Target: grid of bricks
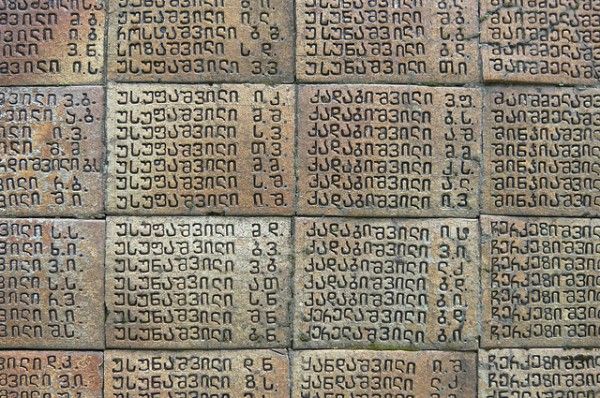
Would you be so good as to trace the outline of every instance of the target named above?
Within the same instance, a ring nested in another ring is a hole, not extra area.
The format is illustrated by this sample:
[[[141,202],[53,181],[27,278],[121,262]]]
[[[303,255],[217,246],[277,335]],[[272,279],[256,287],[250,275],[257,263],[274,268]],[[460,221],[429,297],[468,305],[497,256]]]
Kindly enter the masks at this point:
[[[600,397],[600,47],[600,4],[594,0],[565,1],[483,0],[178,0],[0,0],[0,397],[87,398],[239,397],[248,398],[409,398]]]

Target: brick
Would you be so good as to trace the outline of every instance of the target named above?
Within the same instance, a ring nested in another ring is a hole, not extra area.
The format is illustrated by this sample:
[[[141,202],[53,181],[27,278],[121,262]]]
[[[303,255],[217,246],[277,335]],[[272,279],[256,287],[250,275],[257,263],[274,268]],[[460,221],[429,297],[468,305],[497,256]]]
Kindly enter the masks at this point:
[[[0,380],[3,380],[0,390],[7,397],[25,396],[97,398],[102,396],[102,388],[103,380],[102,376],[103,358],[102,352],[69,351],[0,351]]]
[[[600,24],[597,18],[600,8],[600,4],[593,1],[567,2],[536,2],[517,0],[481,0],[481,52],[484,80],[488,82],[516,82],[530,84],[571,84],[576,85],[600,83],[600,68],[597,51],[600,40],[597,35]]]
[[[600,135],[597,125],[600,115],[600,90],[594,89],[515,87],[491,87],[486,89],[484,104],[484,126],[483,130],[484,168],[482,187],[482,211],[487,214],[545,216],[575,216],[592,217],[600,215],[600,146],[598,142]]]
[[[358,396],[366,398],[375,398],[385,396],[426,397],[450,397],[473,398],[477,396],[476,384],[477,362],[476,353],[460,352],[427,351],[411,352],[403,351],[320,350],[294,352],[292,359],[292,398],[313,397],[349,397]]]
[[[288,359],[285,351],[268,350],[186,351],[110,351],[105,354],[104,398],[111,398],[126,395],[131,398],[140,398],[150,396],[157,398],[167,398],[174,395],[181,396],[201,391],[206,397],[240,397],[289,398]]]
[[[431,349],[448,349],[459,350],[476,349],[478,345],[479,261],[479,232],[476,220],[452,219],[423,220],[383,219],[298,218],[296,224],[296,248],[294,342],[295,348]]]
[[[289,324],[291,253],[290,220],[280,218],[186,217],[109,217],[107,224],[107,257],[106,264],[107,346],[113,348],[215,349],[220,348],[284,348],[290,345]]]
[[[526,396],[544,395],[565,396],[591,396],[598,395],[600,391],[597,380],[599,372],[600,354],[599,350],[567,349],[552,349],[545,348],[528,350],[520,349],[506,349],[483,351],[479,351],[479,398],[490,398],[513,395]]]
[[[42,1],[4,2],[1,9],[3,21],[0,25],[0,36],[3,42],[0,57],[0,86],[83,84],[101,83],[103,81],[105,12],[103,0],[87,0],[79,2],[48,2]]]
[[[537,218],[482,216],[482,261],[483,323],[482,346],[491,348],[512,347],[577,347],[594,346],[600,337],[600,293],[598,289],[600,278],[597,274],[600,269],[600,221],[596,219],[556,218]]]
[[[331,0],[303,0],[296,3],[297,28],[296,59],[298,79],[305,82],[338,83],[434,83],[449,84],[473,83],[480,81],[478,41],[478,1],[468,0],[430,2],[419,0],[347,1],[343,2]]]
[[[111,85],[109,88],[107,210],[110,214],[171,215],[204,214],[247,215],[291,215],[293,211],[294,189],[294,96],[292,86],[236,85]]]
[[[432,217],[473,217],[479,213],[478,197],[480,161],[481,97],[478,89],[404,86],[360,85],[313,85],[300,87],[299,95],[298,138],[298,211],[302,215]]]
[[[55,220],[47,219],[0,219],[0,348],[99,349],[104,348],[104,308],[103,304],[104,254],[104,221]]]
[[[159,1],[136,2],[117,0],[109,0],[110,17],[108,39],[108,78],[115,81],[180,82],[256,82],[272,83],[292,82],[294,78],[293,55],[293,17],[288,0],[271,0],[267,2],[260,0],[236,1],[216,0],[163,2]]]
[[[103,213],[103,181],[104,141],[103,137],[104,107],[103,88],[94,86],[80,87],[10,87],[0,88],[0,216],[85,217],[96,217]]]

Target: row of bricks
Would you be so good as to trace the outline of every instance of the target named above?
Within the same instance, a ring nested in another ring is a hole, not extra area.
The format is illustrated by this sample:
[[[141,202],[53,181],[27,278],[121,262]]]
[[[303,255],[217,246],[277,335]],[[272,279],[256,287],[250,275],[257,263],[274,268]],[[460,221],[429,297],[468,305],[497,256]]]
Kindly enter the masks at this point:
[[[423,351],[419,352],[391,351],[384,352],[343,350],[293,351],[280,350],[224,351],[108,351],[104,352],[26,351],[0,352],[0,390],[7,396],[51,396],[87,398],[160,398],[183,397],[342,398],[359,396],[366,398],[392,397],[421,398],[505,398],[519,396],[593,396],[599,394],[600,350],[530,349],[501,349],[475,352]]]
[[[44,219],[0,219],[0,347],[68,349],[132,348],[143,349],[320,348],[476,350],[480,346],[486,348],[523,347],[598,347],[600,332],[600,219],[482,216],[480,221],[473,219],[406,219],[210,217],[109,217],[107,221]]]
[[[8,1],[1,11],[0,35],[4,36],[0,65],[0,85],[101,83],[106,70],[109,81],[203,82],[292,82],[295,78],[304,82],[326,82],[459,84],[490,81],[560,84],[597,84],[599,80],[600,6],[593,0],[578,2],[550,2],[491,0],[329,1],[250,0],[244,1],[136,1],[108,0],[108,12],[102,0],[75,1],[50,7]]]
[[[20,87],[0,89],[0,215],[15,217],[28,216],[99,217],[103,214],[176,215],[212,214],[235,215],[296,215],[432,217],[474,217],[481,213],[550,216],[599,216],[600,208],[600,89],[513,87],[462,88],[377,85],[202,85],[110,84],[107,90],[107,110],[105,123],[104,88],[96,86],[64,87]]]

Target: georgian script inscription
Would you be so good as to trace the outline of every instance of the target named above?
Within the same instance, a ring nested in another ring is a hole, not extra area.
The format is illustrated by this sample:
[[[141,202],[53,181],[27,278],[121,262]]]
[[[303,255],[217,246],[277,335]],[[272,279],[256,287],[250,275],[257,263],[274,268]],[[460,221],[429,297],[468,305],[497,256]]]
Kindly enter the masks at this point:
[[[585,90],[568,88],[490,88],[486,90],[484,109],[484,152],[483,211],[492,214],[525,215],[600,216],[600,89]]]
[[[108,64],[108,76],[110,80],[123,81],[201,82],[293,82],[293,9],[293,4],[287,0],[109,0],[110,8]]]
[[[45,219],[0,219],[0,348],[19,348],[100,349],[104,347],[103,269],[104,251],[104,221],[55,220]]]
[[[107,333],[107,346],[114,348],[276,348],[289,346],[289,326],[291,233],[290,220],[280,218],[186,217],[109,217],[107,224],[107,270],[106,303],[108,308]]]
[[[0,1],[0,85],[77,84],[101,83],[103,78],[105,11],[103,0],[28,1],[16,0]]]
[[[367,85],[317,85],[300,87],[299,96],[298,182],[300,214],[311,215],[394,216],[473,216],[478,213],[478,208],[481,113],[481,94],[476,89]]]
[[[81,398],[97,398],[102,396],[102,378],[103,356],[102,352],[66,351],[0,351],[0,396],[6,397]]]
[[[418,398],[423,397],[476,398],[477,353],[463,352],[425,351],[416,352],[400,351],[362,351],[340,350],[319,350],[317,351],[297,351],[292,354],[292,398],[321,397],[350,398],[355,397],[371,398],[392,397]]]
[[[103,189],[102,166],[104,154],[102,132],[104,113],[103,93],[101,87],[14,87],[0,88],[0,216],[98,216],[103,210]]]
[[[105,352],[105,361],[104,398],[128,397],[132,398],[211,397],[234,397],[289,398],[289,384],[288,380],[289,364],[285,351],[266,350],[188,351],[109,351]]]
[[[534,396],[545,397],[600,397],[600,350],[567,349],[546,349],[498,349],[486,351],[479,351],[479,397],[486,398],[530,397]]]
[[[364,83],[376,82],[405,83],[466,83],[479,81],[478,50],[477,36],[478,30],[478,5],[476,0],[370,0],[350,1],[328,0],[297,0],[297,75],[300,80],[313,82]]]
[[[294,98],[292,86],[238,85],[119,85],[109,86],[108,150],[107,211],[114,214],[245,214],[270,214],[291,215],[293,210],[294,168]]]
[[[596,219],[550,218],[524,218],[485,216],[482,220],[483,245],[482,252],[484,281],[482,285],[484,310],[483,317],[484,331],[481,344],[486,347],[561,347],[594,346],[600,338],[600,221]]]
[[[476,220],[413,220],[339,219],[298,218],[296,223],[295,320],[295,348],[359,348],[412,349],[435,348],[467,350],[477,348],[479,232]]]
[[[481,0],[481,49],[484,80],[489,81],[560,84],[594,84],[600,81],[600,3],[596,0],[556,1],[506,0]]]

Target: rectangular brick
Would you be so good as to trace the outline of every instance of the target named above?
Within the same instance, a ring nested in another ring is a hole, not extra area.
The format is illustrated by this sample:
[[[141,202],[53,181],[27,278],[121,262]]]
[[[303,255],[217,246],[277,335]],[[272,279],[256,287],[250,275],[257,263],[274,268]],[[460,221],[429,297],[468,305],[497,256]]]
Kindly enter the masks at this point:
[[[292,398],[321,397],[349,398],[354,397],[370,398],[391,397],[416,397],[476,398],[477,353],[462,352],[424,351],[415,352],[401,351],[319,350],[294,352],[292,358]]]
[[[0,87],[0,216],[40,216],[44,217],[61,216],[92,217],[101,215],[103,210],[103,183],[104,141],[103,137],[104,105],[103,88],[94,86],[82,87]]]
[[[431,83],[454,84],[479,82],[480,78],[478,40],[478,0],[439,1],[433,2],[418,0],[341,1],[337,0],[301,0],[296,3],[297,30],[296,43],[297,50],[296,65],[298,79],[305,82],[340,83]]]
[[[291,215],[293,211],[294,189],[294,91],[291,85],[270,86],[260,85],[144,85],[121,84],[109,86],[108,150],[107,212],[114,214],[176,215],[180,214]]]
[[[298,218],[295,231],[296,247],[294,338],[294,348],[437,349],[450,349],[459,350],[476,349],[478,345],[479,261],[479,234],[477,221],[460,219],[412,220],[403,219],[383,220],[376,219]]]
[[[481,110],[481,93],[478,89],[406,86],[358,85],[312,85],[300,87],[299,95],[298,138],[298,212],[303,215],[434,217],[470,217],[479,213],[479,194]]]
[[[107,255],[106,264],[107,346],[114,348],[216,349],[221,348],[281,348],[290,345],[289,320],[291,261],[290,219],[280,218],[186,217],[109,217],[107,224]]]
[[[110,351],[105,354],[104,398],[116,398],[120,397],[137,398],[151,397],[156,398],[164,398],[189,396],[204,397],[240,397],[289,398],[289,382],[288,378],[289,364],[285,350],[279,351],[274,350],[180,351]]]
[[[104,345],[104,308],[103,304],[104,254],[104,221],[53,220],[49,219],[0,219],[0,348],[96,349],[102,349]]]
[[[526,218],[491,216],[483,216],[481,220],[482,226],[482,260],[483,324],[482,346],[491,348],[510,347],[583,347],[596,345],[600,337],[600,278],[600,219],[552,218]]]
[[[484,176],[482,186],[482,211],[489,214],[551,216],[575,216],[592,217],[600,215],[600,131],[596,125],[600,117],[600,89],[519,87],[491,87],[486,89],[484,104],[484,126],[483,130],[484,154]]]
[[[600,350],[566,349],[506,349],[483,351],[479,352],[479,398],[528,397],[596,397],[600,395],[600,384],[598,380],[600,372]]]
[[[0,4],[0,38],[2,38],[2,49],[0,53],[0,86],[64,84],[86,84],[101,83],[103,79],[104,54],[105,9],[103,0],[88,0],[84,1],[7,1]]]
[[[294,78],[293,51],[293,12],[289,0],[253,0],[237,1],[215,0],[191,1],[173,1],[169,2],[150,0],[142,2],[109,0],[110,17],[108,35],[108,78],[115,81],[196,82],[268,82],[273,83],[292,82]]]
[[[481,0],[481,52],[484,80],[490,82],[511,82],[553,84],[597,84],[600,80],[600,64],[598,64],[598,31],[600,27],[600,3],[594,0],[573,1]]]
[[[103,376],[102,378],[103,352],[67,351],[0,351],[0,379],[2,383],[0,387],[0,394],[6,397],[35,397],[68,398],[72,397],[83,398],[98,398],[102,396]]]

